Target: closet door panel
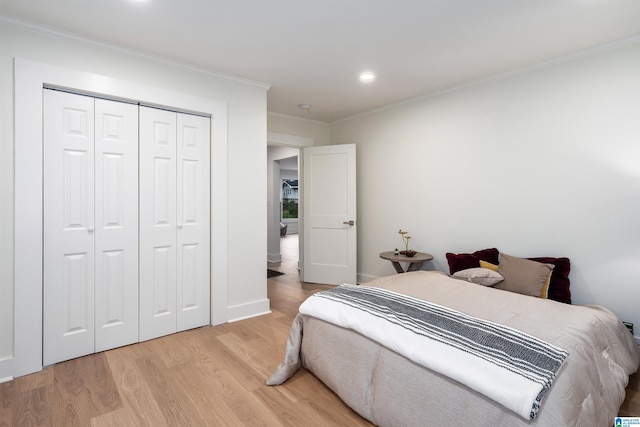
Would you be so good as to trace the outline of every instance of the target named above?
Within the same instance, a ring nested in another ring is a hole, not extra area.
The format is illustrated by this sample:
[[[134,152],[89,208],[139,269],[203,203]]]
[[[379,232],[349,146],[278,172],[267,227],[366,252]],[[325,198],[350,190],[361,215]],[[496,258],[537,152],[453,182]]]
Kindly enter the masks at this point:
[[[140,340],[146,340],[176,332],[176,259],[177,255],[176,238],[176,113],[147,107],[139,107],[140,149],[140,176],[139,215],[140,239],[139,245],[140,255]]]
[[[138,109],[137,105],[98,99],[95,102],[95,157],[95,183],[96,187],[95,212],[96,283],[95,288],[96,336],[95,352],[130,344],[138,341]]]
[[[43,364],[47,365],[92,353],[94,348],[94,98],[50,90],[43,90],[44,102],[44,207]]]
[[[178,309],[177,324],[177,331],[184,330],[205,325],[210,323],[210,194],[209,166],[210,162],[210,118],[177,113],[177,216],[177,246],[179,252],[177,262],[177,304]]]

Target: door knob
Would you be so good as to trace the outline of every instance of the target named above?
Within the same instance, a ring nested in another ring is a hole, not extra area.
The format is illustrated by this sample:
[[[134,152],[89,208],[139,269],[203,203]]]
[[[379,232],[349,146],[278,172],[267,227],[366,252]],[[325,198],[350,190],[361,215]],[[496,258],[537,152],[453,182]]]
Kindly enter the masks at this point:
[[[354,220],[350,220],[348,221],[344,221],[343,224],[352,226],[355,225],[355,221]]]

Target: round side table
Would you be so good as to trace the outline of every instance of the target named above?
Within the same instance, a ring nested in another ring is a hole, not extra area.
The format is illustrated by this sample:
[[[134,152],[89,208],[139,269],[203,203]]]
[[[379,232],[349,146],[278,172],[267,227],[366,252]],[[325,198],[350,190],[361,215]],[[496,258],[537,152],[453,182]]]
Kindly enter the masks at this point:
[[[379,254],[380,258],[391,261],[397,273],[404,273],[405,271],[399,262],[406,262],[410,263],[406,271],[407,272],[420,270],[425,262],[433,259],[433,256],[430,254],[418,252],[413,257],[409,257],[401,254],[395,255],[393,251],[387,251]]]

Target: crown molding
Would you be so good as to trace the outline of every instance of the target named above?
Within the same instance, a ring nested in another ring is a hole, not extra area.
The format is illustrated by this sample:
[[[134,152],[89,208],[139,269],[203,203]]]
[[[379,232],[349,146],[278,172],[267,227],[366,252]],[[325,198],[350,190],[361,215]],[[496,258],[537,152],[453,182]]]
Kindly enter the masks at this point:
[[[268,111],[267,114],[270,115],[283,118],[301,121],[312,123],[325,126],[329,126],[331,124],[328,122],[300,117],[287,114],[270,111]]]
[[[337,124],[396,108],[401,106],[419,102],[428,99],[447,93],[467,88],[507,79],[515,76],[522,75],[534,71],[592,56],[640,43],[640,35],[635,35],[630,37],[583,49],[547,60],[523,67],[489,77],[471,81],[446,88],[420,96],[389,104],[339,119],[333,121],[328,124],[332,125]]]
[[[8,15],[0,14],[0,22],[14,25],[38,33],[70,40],[82,42],[108,49],[170,65],[177,66],[188,70],[197,72],[224,79],[259,87],[267,90],[271,88],[270,84],[216,71],[189,63],[170,59],[166,57],[108,42],[83,36],[73,33],[60,30],[56,28],[46,26],[30,21],[24,20]]]

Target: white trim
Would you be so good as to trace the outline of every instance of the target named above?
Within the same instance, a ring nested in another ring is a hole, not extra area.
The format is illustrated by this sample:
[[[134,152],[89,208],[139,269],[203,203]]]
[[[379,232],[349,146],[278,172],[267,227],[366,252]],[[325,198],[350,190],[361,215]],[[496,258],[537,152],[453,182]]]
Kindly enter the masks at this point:
[[[152,54],[146,51],[137,50],[132,48],[99,40],[49,27],[36,23],[0,14],[0,22],[4,22],[25,28],[26,29],[47,35],[88,43],[101,47],[167,64],[179,66],[185,69],[204,73],[213,76],[262,88],[266,90],[271,88],[270,84],[212,70],[208,68],[202,67],[161,56]]]
[[[229,318],[228,322],[233,322],[246,319],[255,317],[271,313],[269,299],[265,299],[247,303],[228,307],[229,313]]]
[[[282,257],[280,253],[275,254],[271,253],[268,253],[267,256],[267,262],[270,263],[277,263],[282,261]]]
[[[0,360],[0,383],[9,381],[13,379],[14,365],[14,361],[13,357]]]
[[[329,122],[329,125],[333,125],[374,114],[418,102],[447,93],[492,82],[506,79],[511,77],[525,74],[539,69],[543,69],[557,64],[561,64],[621,48],[635,44],[640,43],[640,35],[634,36],[577,51],[527,66],[512,70],[485,78],[463,82],[422,95],[368,110]]]
[[[292,135],[279,133],[275,132],[267,132],[267,141],[268,145],[276,145],[292,147],[297,147],[301,148],[313,146],[314,142],[313,138]]]
[[[240,318],[236,318],[229,320],[229,323],[240,321],[256,317],[270,314],[273,312],[269,310],[269,311],[261,313],[254,314],[244,317]]]
[[[379,278],[379,276],[375,276],[363,274],[361,273],[357,273],[357,282],[360,283],[365,283]]]
[[[330,126],[330,123],[323,121],[301,117],[293,115],[281,113],[270,111],[268,111],[268,115],[289,119],[290,119],[307,122],[321,125],[326,126]]]
[[[45,84],[77,90],[81,92],[142,101],[156,105],[172,106],[189,111],[197,111],[212,117],[211,178],[212,182],[211,235],[212,324],[224,323],[228,319],[227,302],[227,191],[227,103],[183,94],[158,88],[36,62],[16,57],[15,62],[14,146],[15,152],[15,211],[14,266],[15,310],[14,333],[14,377],[21,376],[42,370],[42,266],[43,238],[42,217],[43,213],[42,164],[43,160],[42,145],[42,91]]]

